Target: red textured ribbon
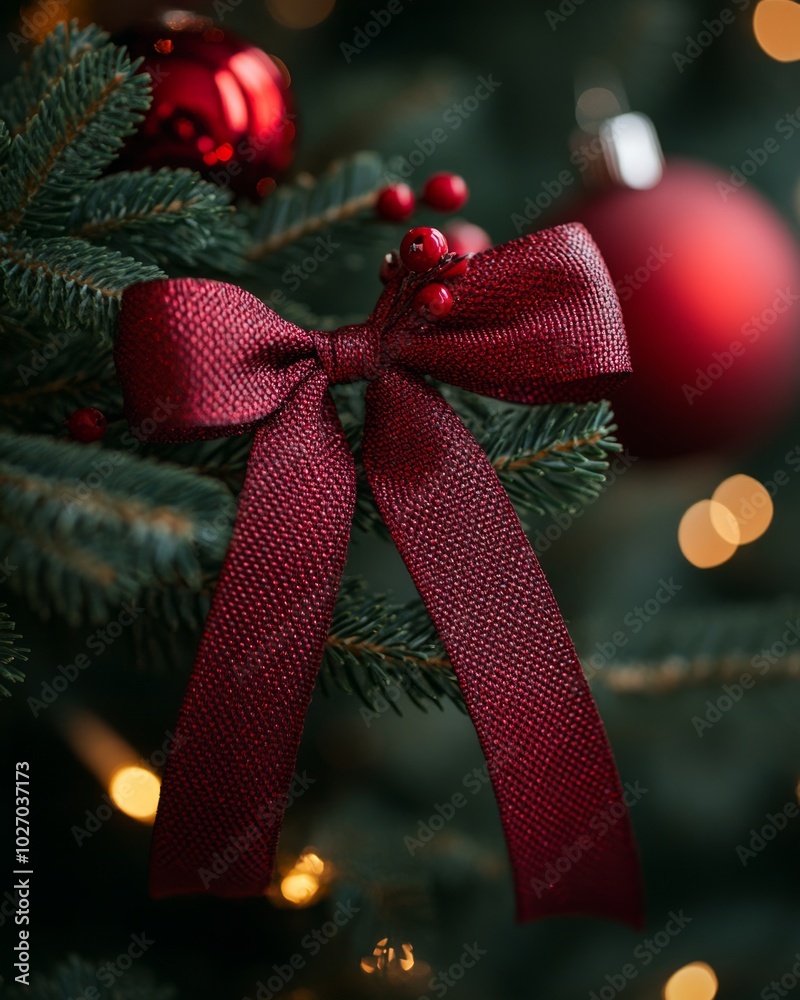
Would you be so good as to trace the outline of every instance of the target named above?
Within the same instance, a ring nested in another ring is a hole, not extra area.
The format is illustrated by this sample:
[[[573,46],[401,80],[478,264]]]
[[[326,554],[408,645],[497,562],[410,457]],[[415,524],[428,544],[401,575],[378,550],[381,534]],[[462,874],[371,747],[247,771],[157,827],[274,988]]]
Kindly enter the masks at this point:
[[[136,424],[149,416],[159,400],[170,400],[170,415],[157,431],[159,440],[188,440],[256,430],[234,533],[180,714],[177,746],[168,763],[154,834],[150,887],[156,896],[203,891],[230,897],[262,893],[269,882],[304,721],[328,632],[349,538],[356,488],[356,470],[327,385],[368,378],[363,450],[365,470],[379,507],[446,647],[487,760],[514,870],[519,919],[577,912],[641,922],[641,890],[637,857],[616,769],[595,705],[549,586],[489,460],[427,376],[479,393],[527,405],[602,397],[629,373],[629,357],[618,301],[598,250],[580,225],[566,225],[513,241],[472,258],[464,275],[449,282],[456,302],[448,317],[427,324],[408,305],[418,284],[442,278],[443,267],[424,276],[396,275],[366,323],[326,333],[304,331],[276,315],[252,295],[231,285],[192,279],[154,281],[131,287],[124,295],[116,357],[130,418]]]

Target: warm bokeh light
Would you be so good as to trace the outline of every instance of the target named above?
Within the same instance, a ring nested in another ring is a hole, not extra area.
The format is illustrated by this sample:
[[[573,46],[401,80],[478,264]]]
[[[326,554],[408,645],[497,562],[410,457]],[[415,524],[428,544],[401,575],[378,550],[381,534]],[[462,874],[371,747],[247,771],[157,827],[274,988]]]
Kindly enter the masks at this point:
[[[724,506],[734,515],[738,524],[740,535],[739,544],[747,544],[762,536],[772,522],[774,506],[769,493],[765,487],[755,479],[747,475],[737,474],[725,480],[713,493],[712,500]]]
[[[600,87],[592,87],[582,92],[577,99],[575,111],[577,123],[582,129],[589,131],[596,128],[599,122],[619,114],[622,110],[618,99],[611,89]]]
[[[666,983],[663,993],[664,1000],[713,1000],[717,993],[718,981],[713,969],[707,964],[703,962],[692,962],[675,972]]]
[[[727,508],[713,500],[702,500],[690,507],[682,517],[678,531],[678,541],[682,554],[693,565],[699,568],[712,568],[725,562],[734,554],[738,546],[740,536],[739,527],[735,517]]]
[[[118,769],[111,777],[108,788],[109,795],[118,809],[127,815],[144,823],[152,823],[155,817],[159,799],[161,783],[157,775],[145,768],[134,765],[128,765]]]
[[[293,906],[300,908],[312,905],[319,899],[325,890],[326,878],[330,873],[326,864],[318,854],[310,850],[303,853],[289,871],[284,874],[280,881],[279,890],[283,900]]]
[[[281,880],[280,889],[284,899],[298,907],[309,906],[316,899],[320,886],[318,878],[310,873],[292,871]]]
[[[776,61],[787,62],[800,60],[800,5],[793,0],[761,0],[755,10],[753,21],[753,28],[757,42],[764,52]]]
[[[360,963],[361,970],[367,974],[382,973],[393,977],[411,971],[415,965],[412,945],[408,943],[401,944],[399,952],[389,944],[388,937],[379,941],[373,951],[372,955],[362,959]]]
[[[329,16],[335,6],[335,0],[267,0],[267,8],[274,19],[283,26],[296,29],[303,29],[312,27],[320,23]]]

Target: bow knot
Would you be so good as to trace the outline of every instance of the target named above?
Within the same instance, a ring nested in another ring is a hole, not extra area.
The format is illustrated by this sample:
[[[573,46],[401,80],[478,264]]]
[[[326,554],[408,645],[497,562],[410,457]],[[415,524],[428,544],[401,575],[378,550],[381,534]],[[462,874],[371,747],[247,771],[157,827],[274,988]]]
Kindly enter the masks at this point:
[[[321,364],[331,384],[339,384],[372,380],[381,368],[381,334],[377,326],[369,322],[345,326],[331,332],[321,332],[315,331],[311,333],[315,348]]]

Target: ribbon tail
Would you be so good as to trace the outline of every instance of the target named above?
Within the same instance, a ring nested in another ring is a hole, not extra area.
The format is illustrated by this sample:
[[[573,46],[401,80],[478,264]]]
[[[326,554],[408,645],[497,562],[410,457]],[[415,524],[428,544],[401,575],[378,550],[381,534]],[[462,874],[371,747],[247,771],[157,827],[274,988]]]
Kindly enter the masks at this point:
[[[178,722],[174,748],[167,765],[153,838],[150,884],[153,896],[204,892],[228,897],[261,894],[269,884],[285,807],[310,783],[295,774],[296,758],[306,714],[326,640],[345,559],[355,501],[355,465],[327,388],[327,378],[321,373],[306,380],[279,412],[256,433],[233,535]]]
[[[369,388],[363,451],[366,471],[379,508],[446,647],[479,738],[496,795],[515,878],[518,919],[525,921],[558,914],[596,915],[642,926],[641,876],[628,811],[607,739],[578,659],[549,586],[501,484],[485,454],[443,397],[424,381],[400,370],[385,371]]]

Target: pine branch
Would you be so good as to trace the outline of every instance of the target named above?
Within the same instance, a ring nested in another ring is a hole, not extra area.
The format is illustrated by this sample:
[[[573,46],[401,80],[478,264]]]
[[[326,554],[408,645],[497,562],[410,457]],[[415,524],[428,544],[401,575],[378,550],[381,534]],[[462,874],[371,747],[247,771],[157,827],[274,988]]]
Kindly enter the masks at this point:
[[[635,631],[626,630],[624,644],[617,647],[610,660],[594,646],[591,635],[604,637],[604,632],[590,621],[576,623],[573,630],[586,674],[592,682],[605,686],[618,693],[664,694],[683,687],[715,685],[739,679],[746,672],[760,684],[764,680],[800,676],[800,603],[793,599],[770,604],[712,606],[677,612],[665,608]]]
[[[6,161],[10,148],[11,142],[11,138],[9,130],[5,122],[0,119],[0,167]]]
[[[13,684],[24,680],[25,674],[11,663],[15,660],[26,661],[29,649],[15,645],[15,641],[23,637],[15,632],[15,622],[11,621],[7,612],[0,610],[0,676]],[[11,693],[4,685],[0,684],[0,693],[9,697]],[[6,608],[6,604],[0,604],[0,609]]]
[[[174,993],[172,988],[155,985],[148,973],[135,969],[125,973],[122,978],[109,977],[107,968],[102,963],[95,965],[73,955],[56,967],[50,977],[35,973],[32,977],[30,986],[17,987],[11,984],[4,994],[12,1000],[75,1000],[75,998],[92,997],[96,1000],[172,1000]]]
[[[18,77],[0,86],[0,106],[3,110],[3,116],[14,134],[24,130],[31,118],[38,112],[39,104],[43,97],[50,95],[70,67],[74,68],[87,53],[97,50],[108,42],[110,36],[93,25],[81,29],[75,20],[69,23],[63,22],[57,24],[40,45],[33,49],[30,60],[24,64]]]
[[[67,227],[71,235],[95,243],[106,245],[128,257],[165,267],[176,264],[186,267],[202,266],[231,270],[241,265],[245,239],[243,230],[236,226],[229,196],[191,171],[162,169],[152,174],[149,170],[117,173],[96,181],[85,196],[74,208]]]
[[[47,322],[67,327],[86,326],[102,337],[108,337],[116,318],[121,292],[130,284],[163,276],[159,269],[78,239],[64,237],[55,239],[20,240],[15,247],[0,243],[0,272],[4,277],[4,294],[14,309],[34,310]]]
[[[147,587],[174,585],[200,587],[205,567],[218,567],[229,539],[226,527],[232,525],[235,509],[231,495],[221,484],[186,470],[119,452],[44,438],[18,436],[5,432],[0,433],[0,548],[19,569],[10,579],[11,586],[24,591],[32,606],[45,615],[53,608],[73,623],[83,620],[102,621],[123,601],[135,599]]]
[[[441,709],[444,698],[463,709],[460,690],[425,609],[419,601],[406,606],[388,604],[383,597],[369,592],[363,581],[350,580],[341,588],[324,656],[320,684],[325,692],[331,683],[349,693],[356,693],[370,710],[380,712],[388,706],[401,715],[397,700],[403,692],[421,709],[431,702]]]
[[[150,83],[147,74],[139,74],[124,49],[109,44],[83,52],[74,64],[67,63],[51,90],[41,94],[37,112],[13,139],[6,162],[0,168],[0,189],[3,193],[0,229],[25,229],[30,236],[61,233],[76,200],[113,160],[122,146],[124,138],[135,130],[150,102]]]
[[[315,182],[281,186],[265,201],[254,222],[252,234],[252,244],[246,253],[250,260],[259,260],[269,256],[286,247],[333,225],[351,219],[363,211],[374,206],[380,189],[386,185],[386,165],[376,153],[363,152],[335,164]]]

